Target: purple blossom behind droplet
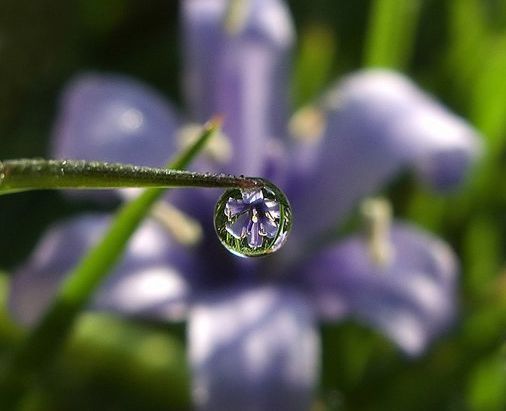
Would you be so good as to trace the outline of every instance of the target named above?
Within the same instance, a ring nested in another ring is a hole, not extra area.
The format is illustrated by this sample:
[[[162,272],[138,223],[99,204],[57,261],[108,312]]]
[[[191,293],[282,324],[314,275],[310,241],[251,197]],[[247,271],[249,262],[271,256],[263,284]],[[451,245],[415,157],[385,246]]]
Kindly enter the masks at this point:
[[[109,161],[161,167],[176,150],[177,145],[173,135],[180,123],[171,105],[152,89],[126,76],[94,73],[78,76],[67,86],[61,100],[61,110],[56,120],[51,156],[55,158]]]
[[[182,22],[185,45],[183,81],[191,116],[200,123],[206,121],[212,116],[218,114],[224,115],[224,130],[232,142],[233,155],[229,163],[225,165],[223,171],[239,174],[268,176],[264,175],[266,148],[271,144],[270,140],[284,137],[286,133],[289,68],[289,55],[295,38],[292,22],[286,5],[278,0],[256,0],[243,3],[247,10],[235,29],[226,29],[226,16],[227,0],[185,0],[182,4]]]
[[[299,215],[297,229],[311,237],[344,218],[361,198],[374,192],[387,183],[399,172],[413,170],[436,189],[448,190],[460,183],[481,152],[481,143],[472,127],[461,118],[453,114],[419,89],[407,78],[395,72],[377,69],[360,72],[346,77],[331,88],[316,105],[325,118],[324,130],[320,139],[304,142],[294,150],[292,160],[295,174],[299,163],[305,166],[287,188],[287,193],[296,214]],[[314,204],[326,204],[318,209],[318,218],[313,218]]]

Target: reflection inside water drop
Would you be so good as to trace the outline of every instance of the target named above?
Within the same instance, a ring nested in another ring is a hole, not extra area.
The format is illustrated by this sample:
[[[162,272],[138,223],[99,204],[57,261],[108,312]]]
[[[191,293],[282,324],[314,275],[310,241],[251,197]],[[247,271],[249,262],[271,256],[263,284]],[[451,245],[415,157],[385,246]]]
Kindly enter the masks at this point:
[[[264,187],[252,189],[240,189],[236,188],[228,190],[218,200],[215,210],[214,222],[216,231],[221,242],[231,252],[241,257],[261,256],[274,252],[280,248],[285,242],[292,223],[292,216],[290,206],[284,194],[275,186],[270,183],[266,182]]]

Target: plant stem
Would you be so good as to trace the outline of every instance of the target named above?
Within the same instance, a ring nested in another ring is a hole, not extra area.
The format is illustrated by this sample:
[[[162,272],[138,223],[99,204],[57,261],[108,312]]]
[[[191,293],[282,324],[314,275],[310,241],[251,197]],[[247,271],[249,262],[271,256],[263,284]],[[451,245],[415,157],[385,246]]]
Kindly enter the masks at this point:
[[[416,30],[422,4],[421,0],[374,0],[371,4],[370,21],[367,34],[364,55],[364,65],[368,67],[386,67],[400,69],[404,69],[409,62],[414,45]]]
[[[19,159],[0,162],[0,194],[7,194],[26,190],[49,189],[97,189],[139,187],[229,187],[252,188],[257,187],[262,183],[257,179],[221,174],[200,173],[171,169],[144,167],[125,164],[100,162],[96,161],[70,160]]]

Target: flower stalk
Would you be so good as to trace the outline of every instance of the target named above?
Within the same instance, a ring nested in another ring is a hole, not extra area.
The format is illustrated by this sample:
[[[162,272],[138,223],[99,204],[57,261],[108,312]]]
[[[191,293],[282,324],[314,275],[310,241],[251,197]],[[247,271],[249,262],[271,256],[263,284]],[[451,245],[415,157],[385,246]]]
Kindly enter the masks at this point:
[[[222,174],[201,173],[171,169],[144,167],[126,164],[94,161],[74,160],[17,159],[0,162],[0,194],[7,194],[22,191],[44,189],[101,189],[143,187],[156,187],[160,188],[177,187],[217,187],[226,188],[235,187],[246,189],[262,187],[263,183],[258,179]]]

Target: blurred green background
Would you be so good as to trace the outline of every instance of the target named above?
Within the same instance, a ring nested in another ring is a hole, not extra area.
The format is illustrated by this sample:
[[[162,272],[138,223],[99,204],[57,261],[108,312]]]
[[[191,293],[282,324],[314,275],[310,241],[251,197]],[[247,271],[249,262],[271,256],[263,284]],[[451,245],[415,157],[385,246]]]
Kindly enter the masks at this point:
[[[292,84],[294,106],[300,106],[319,95],[326,85],[344,74],[368,65],[398,68],[478,128],[486,139],[487,152],[466,186],[450,196],[436,195],[406,176],[393,183],[387,190],[398,216],[408,218],[445,238],[459,254],[462,264],[460,288],[460,319],[454,328],[418,360],[405,359],[385,338],[352,323],[323,327],[323,373],[315,410],[463,410],[506,411],[506,0],[290,0],[298,36]],[[61,88],[72,75],[85,70],[112,71],[132,75],[153,86],[177,104],[181,104],[180,75],[181,66],[177,0],[126,1],[116,0],[0,0],[0,159],[48,155],[47,146]],[[47,378],[39,382],[26,400],[23,409],[72,410],[132,410],[189,409],[188,372],[184,357],[184,326],[138,323],[106,315],[86,314],[62,357],[51,369]],[[69,202],[56,192],[32,192],[0,198],[0,286],[0,364],[5,353],[19,338],[19,331],[9,321],[3,307],[8,272],[23,261],[47,226],[63,216],[98,207],[94,204]]]

